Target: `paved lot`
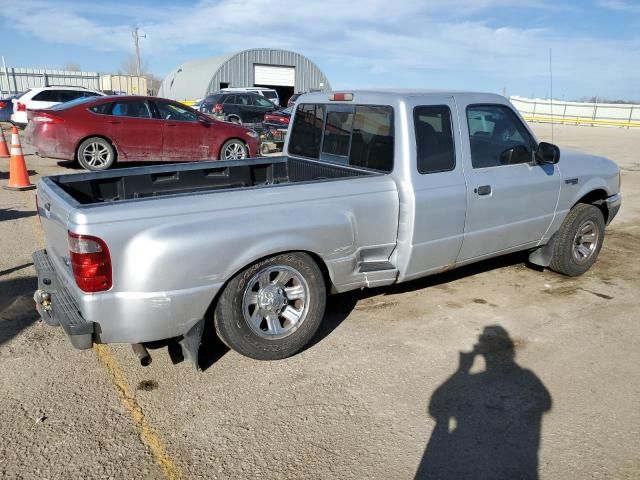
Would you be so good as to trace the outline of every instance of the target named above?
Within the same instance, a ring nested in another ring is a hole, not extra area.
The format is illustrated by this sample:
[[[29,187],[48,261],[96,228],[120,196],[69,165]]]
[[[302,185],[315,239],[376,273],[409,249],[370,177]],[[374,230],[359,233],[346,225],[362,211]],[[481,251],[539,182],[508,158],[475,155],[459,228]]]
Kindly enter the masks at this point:
[[[572,279],[528,268],[518,254],[393,288],[356,292],[332,298],[324,328],[312,347],[294,357],[280,362],[257,362],[227,351],[209,334],[203,360],[207,368],[198,374],[187,363],[172,365],[165,347],[152,350],[153,364],[140,368],[128,346],[109,346],[83,352],[73,350],[62,331],[37,322],[31,298],[35,283],[30,253],[42,245],[33,192],[0,192],[0,478],[317,478],[364,479],[413,478],[418,470],[426,475],[432,466],[465,462],[474,472],[470,478],[524,461],[544,479],[591,478],[640,479],[640,301],[640,131],[584,127],[555,126],[555,143],[611,157],[623,167],[623,209],[609,231],[597,265],[582,278]],[[34,183],[40,176],[68,170],[52,160],[26,157]],[[534,125],[541,139],[550,140],[550,126]],[[0,184],[6,181],[7,160],[0,160]],[[479,341],[483,354],[469,354]]]

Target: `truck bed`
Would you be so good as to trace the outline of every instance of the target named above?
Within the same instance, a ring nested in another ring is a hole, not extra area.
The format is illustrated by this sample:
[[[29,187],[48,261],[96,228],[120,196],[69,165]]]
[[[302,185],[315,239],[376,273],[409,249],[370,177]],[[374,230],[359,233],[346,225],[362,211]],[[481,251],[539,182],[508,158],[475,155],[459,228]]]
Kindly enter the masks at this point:
[[[350,177],[376,175],[375,171],[311,160],[283,156],[277,157],[231,161],[215,161],[118,169],[102,172],[54,176],[48,178],[81,205],[122,201],[135,199],[215,190],[232,189],[271,185],[332,180]]]

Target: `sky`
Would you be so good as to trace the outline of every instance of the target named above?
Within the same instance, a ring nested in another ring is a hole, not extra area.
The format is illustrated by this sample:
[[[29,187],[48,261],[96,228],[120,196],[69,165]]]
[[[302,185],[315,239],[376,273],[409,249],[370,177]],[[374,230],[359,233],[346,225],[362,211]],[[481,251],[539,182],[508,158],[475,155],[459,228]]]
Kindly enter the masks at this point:
[[[136,25],[145,36],[140,40],[141,54],[150,72],[162,78],[170,69],[190,59],[213,56],[251,48],[281,48],[295,51],[308,57],[324,71],[335,89],[366,88],[422,88],[475,90],[545,98],[550,95],[549,53],[552,49],[554,98],[576,99],[587,96],[640,101],[640,0],[367,0],[355,1],[325,0],[202,0],[198,1],[162,0],[108,1],[74,0],[0,0],[0,51],[9,67],[58,68],[73,62],[86,71],[116,73],[134,49],[132,30]]]

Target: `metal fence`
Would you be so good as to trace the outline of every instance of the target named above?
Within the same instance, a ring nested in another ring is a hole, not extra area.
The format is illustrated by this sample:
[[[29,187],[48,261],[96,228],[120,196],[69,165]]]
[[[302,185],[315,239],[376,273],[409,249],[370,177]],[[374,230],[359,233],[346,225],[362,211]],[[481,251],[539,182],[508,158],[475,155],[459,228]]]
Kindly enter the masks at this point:
[[[55,85],[76,86],[80,86],[96,90],[100,89],[100,75],[96,72],[86,72],[44,69],[18,68],[9,67],[5,68],[0,67],[2,70],[0,73],[0,94],[5,95],[13,94],[24,91],[30,88]]]
[[[640,105],[628,104],[615,104],[570,102],[545,99],[531,99],[515,96],[509,97],[513,104],[527,121],[564,124],[619,127],[626,128],[640,128]]]

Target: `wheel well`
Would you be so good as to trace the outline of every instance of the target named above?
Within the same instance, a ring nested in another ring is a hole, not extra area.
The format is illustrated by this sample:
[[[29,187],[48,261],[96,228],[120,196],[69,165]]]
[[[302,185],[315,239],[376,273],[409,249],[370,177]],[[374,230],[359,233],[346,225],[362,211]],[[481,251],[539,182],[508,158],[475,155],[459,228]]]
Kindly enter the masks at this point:
[[[310,256],[316,264],[322,273],[325,284],[326,292],[329,293],[333,290],[333,283],[330,277],[329,271],[327,266],[320,256],[312,252],[304,250],[289,250],[280,252],[269,254],[255,260],[236,271],[231,275],[229,277],[220,288],[213,299],[207,310],[206,316],[212,316],[217,304],[219,298],[229,282],[237,275],[244,270],[257,263],[264,260],[278,255],[290,253],[304,253]]]
[[[118,150],[114,143],[107,137],[103,135],[96,134],[94,135],[89,135],[84,137],[79,140],[76,146],[75,151],[75,160],[78,161],[78,157],[79,149],[80,145],[86,140],[90,138],[100,138],[106,141],[111,145],[114,150],[115,155],[114,162],[117,161],[119,155]]]
[[[593,205],[599,208],[604,216],[605,222],[609,221],[608,220],[609,212],[607,207],[606,200],[608,196],[606,191],[602,189],[598,189],[588,193],[576,202],[576,204],[580,203]]]
[[[235,137],[231,137],[233,138],[229,138],[223,142],[220,148],[219,155],[220,160],[222,156],[222,151],[225,144],[231,140],[235,140],[239,141],[244,144],[247,149],[249,149],[248,144],[248,143],[241,138]]]

